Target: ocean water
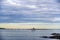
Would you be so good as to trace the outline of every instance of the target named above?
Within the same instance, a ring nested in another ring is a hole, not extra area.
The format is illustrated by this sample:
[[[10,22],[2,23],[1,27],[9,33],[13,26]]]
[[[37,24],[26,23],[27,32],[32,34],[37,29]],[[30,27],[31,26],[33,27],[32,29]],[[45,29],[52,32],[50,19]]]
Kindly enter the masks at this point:
[[[0,29],[0,40],[58,40],[60,39],[55,39],[45,38],[41,38],[41,36],[50,36],[51,33],[60,33],[60,30],[12,30],[8,29],[10,30],[6,29]]]

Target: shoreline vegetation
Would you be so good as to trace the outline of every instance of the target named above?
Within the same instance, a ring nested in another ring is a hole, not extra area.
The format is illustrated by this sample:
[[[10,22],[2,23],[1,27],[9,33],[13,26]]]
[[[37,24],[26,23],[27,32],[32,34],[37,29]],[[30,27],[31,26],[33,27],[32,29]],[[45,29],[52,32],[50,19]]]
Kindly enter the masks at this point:
[[[34,28],[28,29],[19,29],[7,28],[0,28],[1,29],[13,30],[60,30],[60,29],[38,29]]]

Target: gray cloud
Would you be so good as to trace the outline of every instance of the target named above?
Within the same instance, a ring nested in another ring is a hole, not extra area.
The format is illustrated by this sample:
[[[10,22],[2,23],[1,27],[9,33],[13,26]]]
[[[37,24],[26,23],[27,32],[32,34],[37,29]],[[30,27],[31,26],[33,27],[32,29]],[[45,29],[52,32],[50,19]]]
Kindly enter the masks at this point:
[[[5,22],[15,22],[16,21],[16,22],[19,22],[20,21],[20,22],[56,22],[56,21],[59,21],[59,18],[60,18],[59,14],[60,15],[60,9],[59,8],[60,6],[59,6],[59,3],[57,3],[57,1],[54,0],[3,0],[3,1],[1,1],[1,9],[0,10],[1,10],[0,14],[2,14],[0,16],[2,16],[2,17],[0,17],[1,20],[5,21],[5,20],[10,20]],[[58,18],[58,20],[56,20]],[[52,19],[54,19],[52,20]],[[58,15],[58,16],[57,16]],[[5,16],[5,17],[4,17]],[[3,19],[4,19],[4,20]]]

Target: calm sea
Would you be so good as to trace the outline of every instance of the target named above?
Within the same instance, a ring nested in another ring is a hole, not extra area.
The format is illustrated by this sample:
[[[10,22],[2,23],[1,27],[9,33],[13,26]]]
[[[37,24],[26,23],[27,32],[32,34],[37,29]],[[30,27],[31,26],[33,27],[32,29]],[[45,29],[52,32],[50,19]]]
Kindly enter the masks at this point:
[[[0,40],[59,40],[57,39],[53,39],[45,38],[41,38],[41,36],[50,36],[51,33],[60,33],[60,30],[10,30],[4,29],[0,29]]]

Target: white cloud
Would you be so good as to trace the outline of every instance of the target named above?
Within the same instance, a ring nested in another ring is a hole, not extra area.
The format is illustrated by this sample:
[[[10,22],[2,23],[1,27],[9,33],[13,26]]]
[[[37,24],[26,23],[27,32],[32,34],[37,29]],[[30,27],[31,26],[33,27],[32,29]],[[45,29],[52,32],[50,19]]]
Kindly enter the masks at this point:
[[[16,7],[21,6],[21,4],[17,2],[15,2],[19,0],[13,1],[15,0],[5,0],[1,3],[4,5],[11,6],[18,6]]]
[[[28,5],[25,7],[32,8],[36,8],[34,9],[38,8],[36,5]]]
[[[60,21],[60,17],[55,17],[52,21],[57,22],[55,21]]]

